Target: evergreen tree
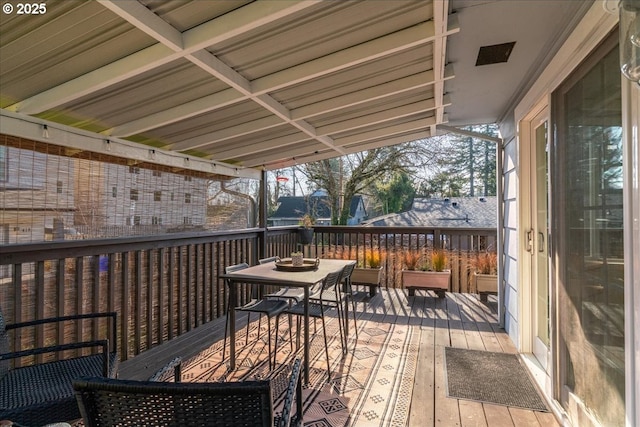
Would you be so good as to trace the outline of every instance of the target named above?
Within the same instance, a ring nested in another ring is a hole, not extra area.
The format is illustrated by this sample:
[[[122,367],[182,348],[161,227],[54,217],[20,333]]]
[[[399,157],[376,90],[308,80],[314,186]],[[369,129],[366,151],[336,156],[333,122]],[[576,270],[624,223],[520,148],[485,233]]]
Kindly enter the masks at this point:
[[[464,183],[460,189],[460,195],[464,196],[489,195],[496,195],[495,173],[496,169],[496,156],[495,143],[468,136],[462,136],[452,135],[449,140],[449,150],[445,151],[439,161],[440,171],[450,178],[451,183]],[[468,130],[493,136],[497,134],[497,128],[492,125],[483,125],[481,126],[471,126]]]

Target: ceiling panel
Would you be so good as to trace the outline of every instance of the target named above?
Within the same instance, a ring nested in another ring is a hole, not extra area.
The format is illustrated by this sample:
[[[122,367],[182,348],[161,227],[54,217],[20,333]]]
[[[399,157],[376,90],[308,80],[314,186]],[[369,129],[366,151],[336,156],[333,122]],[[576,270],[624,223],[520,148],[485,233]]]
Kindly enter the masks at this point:
[[[225,0],[195,1],[177,0],[85,1],[47,1],[47,14],[35,17],[3,15],[0,24],[0,106],[6,110],[52,126],[58,123],[100,133],[99,137],[118,138],[245,167],[274,168],[437,135],[438,125],[496,122],[507,113],[588,7],[588,2],[425,0],[327,1],[305,0]],[[506,63],[475,67],[475,57],[481,45],[516,41],[512,55]]]

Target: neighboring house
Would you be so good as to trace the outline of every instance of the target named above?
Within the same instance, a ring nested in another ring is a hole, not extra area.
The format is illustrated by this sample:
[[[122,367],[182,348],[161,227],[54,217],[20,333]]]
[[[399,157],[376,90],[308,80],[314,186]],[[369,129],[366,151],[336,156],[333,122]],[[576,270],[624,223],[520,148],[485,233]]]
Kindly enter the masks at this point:
[[[468,229],[489,228],[496,229],[498,224],[497,217],[497,197],[492,196],[488,197],[457,197],[437,199],[433,198],[419,198],[414,200],[412,207],[409,211],[382,216],[365,221],[363,225],[378,227],[424,227],[440,229]],[[448,248],[453,249],[468,250],[478,244],[474,239],[445,241]],[[482,241],[479,246],[496,248],[495,241]]]
[[[331,209],[329,199],[325,192],[321,191],[316,191],[312,195],[305,197],[280,197],[278,200],[279,205],[276,211],[272,216],[268,218],[268,225],[274,226],[298,225],[302,216],[308,213],[315,219],[315,223],[319,225],[331,225]],[[366,212],[362,196],[357,195],[353,197],[350,205],[350,212],[347,225],[359,225],[366,217]]]
[[[136,167],[68,157],[55,153],[34,151],[32,141],[28,149],[17,148],[10,145],[0,145],[0,244],[19,243],[98,236],[117,236],[131,233],[132,227],[152,226],[161,229],[197,226],[204,226],[206,222],[206,199],[207,180],[194,177]]]
[[[435,198],[418,198],[414,200],[412,207],[409,211],[372,218],[364,221],[362,225],[387,227],[394,226],[400,227],[413,226],[440,228],[497,228],[497,198],[493,196],[485,197],[456,197],[439,199]]]
[[[75,159],[0,144],[0,207],[0,244],[20,243],[45,240],[45,230],[49,230],[58,238],[63,238],[66,228],[71,226],[75,210],[74,181]]]
[[[137,167],[100,162],[92,162],[91,167],[81,162],[76,173],[77,201],[76,225],[88,227],[93,230],[107,229],[111,227],[150,226],[173,228],[188,226],[204,226],[206,219],[206,207],[207,179]]]

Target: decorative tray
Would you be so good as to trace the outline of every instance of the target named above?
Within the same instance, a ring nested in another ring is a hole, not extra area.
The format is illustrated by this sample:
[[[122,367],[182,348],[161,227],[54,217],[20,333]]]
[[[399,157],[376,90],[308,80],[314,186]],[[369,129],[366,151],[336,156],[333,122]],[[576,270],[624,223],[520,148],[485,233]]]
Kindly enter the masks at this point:
[[[300,271],[309,271],[317,269],[320,261],[319,259],[309,258],[303,259],[303,265],[299,266],[294,266],[291,258],[284,258],[275,262],[276,270],[297,272]]]

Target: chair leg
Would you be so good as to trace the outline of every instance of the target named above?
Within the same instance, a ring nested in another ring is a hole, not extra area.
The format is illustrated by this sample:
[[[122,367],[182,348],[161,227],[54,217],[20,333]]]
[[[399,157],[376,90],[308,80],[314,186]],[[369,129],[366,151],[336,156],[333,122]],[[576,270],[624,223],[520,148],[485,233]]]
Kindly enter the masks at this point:
[[[267,316],[268,326],[268,357],[270,370],[274,370],[273,369],[275,365],[275,356],[276,352],[274,350],[273,355],[273,363],[272,365],[271,353],[272,355],[271,340],[271,329],[270,320],[269,316]],[[278,333],[276,328],[275,338],[275,349],[277,349],[277,339]],[[276,327],[277,329],[277,319],[276,321]]]
[[[230,325],[228,311],[227,311],[225,323],[225,329],[223,345],[222,359],[223,363],[225,359],[226,349],[227,339],[229,331]]]
[[[356,341],[358,338],[358,329],[357,325],[356,306],[355,300],[352,295],[350,298],[351,300],[352,306],[352,310],[354,322],[355,331],[356,337]]]
[[[337,313],[338,311],[339,328],[341,344],[342,349],[343,353],[346,353],[347,341],[345,318],[344,313],[341,306],[341,301],[336,304]]]
[[[325,322],[324,313],[321,318],[322,319],[323,333],[324,340],[325,344],[325,352],[327,363],[327,368],[328,378],[330,381],[331,377],[331,374],[329,356],[328,346],[327,333]]]
[[[245,346],[249,345],[248,344],[249,326],[251,322],[251,314],[249,311],[247,314],[247,323],[245,341]]]

